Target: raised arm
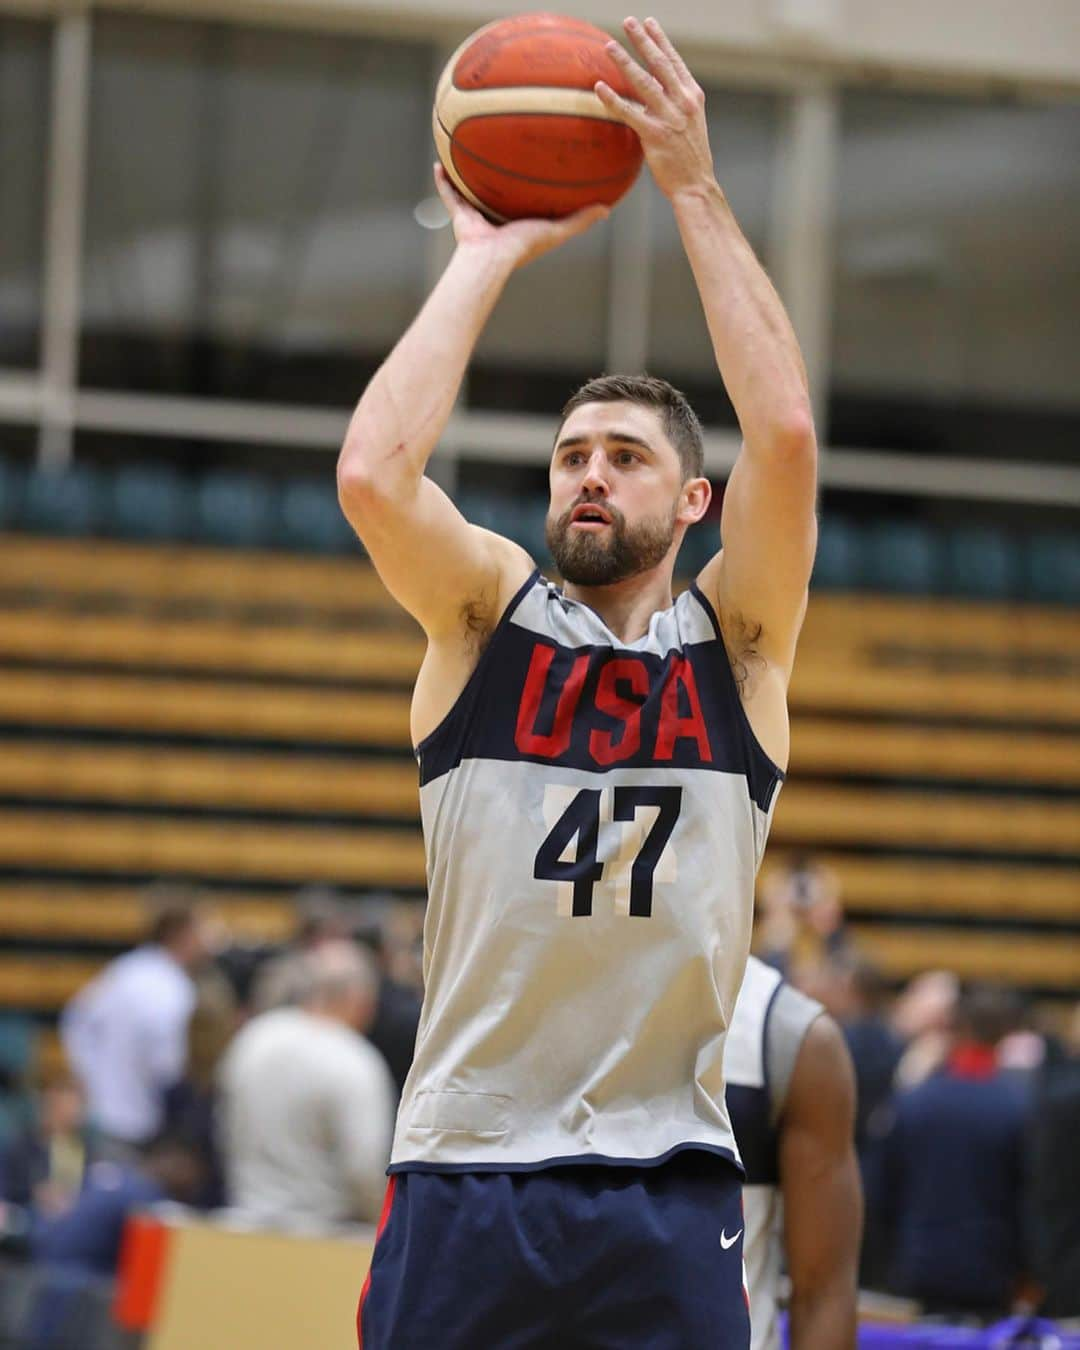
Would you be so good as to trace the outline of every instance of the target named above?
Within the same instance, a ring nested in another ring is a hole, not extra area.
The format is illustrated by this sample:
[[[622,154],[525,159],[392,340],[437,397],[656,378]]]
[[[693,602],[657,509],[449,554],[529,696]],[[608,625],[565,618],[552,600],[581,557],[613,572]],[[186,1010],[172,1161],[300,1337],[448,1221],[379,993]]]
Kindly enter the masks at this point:
[[[707,135],[704,93],[656,21],[626,20],[626,31],[644,67],[621,48],[614,55],[633,82],[641,107],[621,99],[604,85],[596,89],[606,105],[639,133],[652,174],[671,203],[702,302],[719,368],[745,439],[725,492],[721,526],[724,551],[706,566],[698,582],[717,604],[723,621],[752,636],[755,653],[778,672],[785,688],[804,611],[816,540],[816,446],[805,370],[795,336],[780,300],[739,227],[716,177]]]
[[[523,551],[500,537],[468,524],[438,486],[424,475],[426,464],[445,428],[473,348],[510,275],[518,267],[576,235],[607,214],[605,208],[593,208],[560,221],[525,220],[499,227],[490,223],[456,193],[439,166],[435,183],[453,221],[457,246],[450,263],[420,313],[368,385],[351,420],[338,463],[339,501],[389,590],[434,639],[461,628],[466,611],[473,626],[493,617],[510,572],[525,577],[529,563]]]
[[[851,1060],[841,1033],[831,1018],[822,1015],[812,1024],[801,1045],[780,1124],[780,1178],[784,1208],[784,1243],[791,1282],[790,1313],[790,1350],[854,1350],[856,1339],[856,1282],[862,1219],[862,1198],[854,1144],[855,1085]]]

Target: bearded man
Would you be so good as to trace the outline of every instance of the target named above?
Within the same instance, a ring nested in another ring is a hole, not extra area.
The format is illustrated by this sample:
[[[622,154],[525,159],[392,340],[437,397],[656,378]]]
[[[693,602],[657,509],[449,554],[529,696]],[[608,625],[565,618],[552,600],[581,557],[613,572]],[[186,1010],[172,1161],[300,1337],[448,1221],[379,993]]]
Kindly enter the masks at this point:
[[[638,132],[652,175],[672,206],[745,441],[724,493],[721,551],[674,602],[671,577],[682,537],[710,506],[699,422],[680,393],[654,377],[608,377],[587,383],[566,406],[551,458],[548,539],[564,585],[550,584],[516,543],[469,524],[423,471],[449,417],[473,347],[511,273],[607,214],[597,207],[563,220],[491,224],[435,173],[455,231],[457,250],[417,319],[368,386],[351,422],[338,464],[339,500],[389,590],[423,627],[429,641],[411,705],[428,863],[424,1004],[413,1065],[402,1094],[382,1223],[358,1317],[361,1346],[472,1350],[478,1347],[747,1347],[750,1327],[742,1273],[741,1162],[724,1101],[723,1047],[748,955],[755,879],[788,755],[787,692],[814,553],[816,450],[803,361],[782,305],[744,238],[714,175],[701,90],[658,23],[625,22],[638,61],[614,42],[609,49],[633,82],[633,102],[596,85],[607,111]]]

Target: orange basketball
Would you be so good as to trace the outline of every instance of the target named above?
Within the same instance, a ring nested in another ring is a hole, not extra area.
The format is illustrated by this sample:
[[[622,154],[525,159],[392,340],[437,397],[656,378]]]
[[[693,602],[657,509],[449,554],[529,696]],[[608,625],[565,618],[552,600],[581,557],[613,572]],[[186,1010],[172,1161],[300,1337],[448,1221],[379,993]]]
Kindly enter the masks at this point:
[[[474,32],[450,58],[438,82],[433,115],[435,141],[442,164],[460,193],[490,217],[506,220],[532,216],[559,217],[591,204],[613,205],[631,186],[641,166],[642,150],[636,132],[614,120],[592,90],[601,79],[625,97],[634,94],[605,48],[610,36],[587,22],[549,13],[533,13],[497,21]]]

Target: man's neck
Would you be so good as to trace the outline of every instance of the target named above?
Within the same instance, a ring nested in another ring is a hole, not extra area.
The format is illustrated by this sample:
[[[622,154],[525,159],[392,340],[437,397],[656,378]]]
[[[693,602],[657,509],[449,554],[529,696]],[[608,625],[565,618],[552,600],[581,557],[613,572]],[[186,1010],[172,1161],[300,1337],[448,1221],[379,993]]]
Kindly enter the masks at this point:
[[[623,642],[633,642],[647,633],[654,614],[670,607],[673,603],[671,566],[660,566],[608,586],[586,586],[564,583],[563,590],[567,598],[586,604],[597,612],[608,628]]]

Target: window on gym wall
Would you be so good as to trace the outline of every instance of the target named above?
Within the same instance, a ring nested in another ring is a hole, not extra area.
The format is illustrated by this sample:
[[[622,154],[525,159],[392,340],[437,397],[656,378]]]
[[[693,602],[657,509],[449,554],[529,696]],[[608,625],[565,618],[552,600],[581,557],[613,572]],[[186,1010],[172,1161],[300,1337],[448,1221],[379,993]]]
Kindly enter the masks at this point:
[[[720,379],[701,305],[670,206],[652,184],[653,257],[650,304],[649,369],[683,388],[706,424],[735,425],[735,416]],[[767,265],[766,248],[782,100],[772,94],[716,88],[706,88],[710,144],[718,178],[751,245]]]
[[[412,215],[417,202],[430,192],[432,48],[360,37],[104,14],[95,19],[80,376],[82,385],[212,397],[349,406],[423,299],[428,236]]]
[[[1080,306],[1080,105],[1000,103],[934,96],[849,92],[844,96],[838,173],[834,332],[830,396],[830,439],[833,444],[959,455],[1075,460],[1080,439],[1080,383],[1077,379],[1075,325]]]
[[[42,307],[42,279],[49,99],[51,23],[0,15],[0,367],[35,367],[39,360]]]

